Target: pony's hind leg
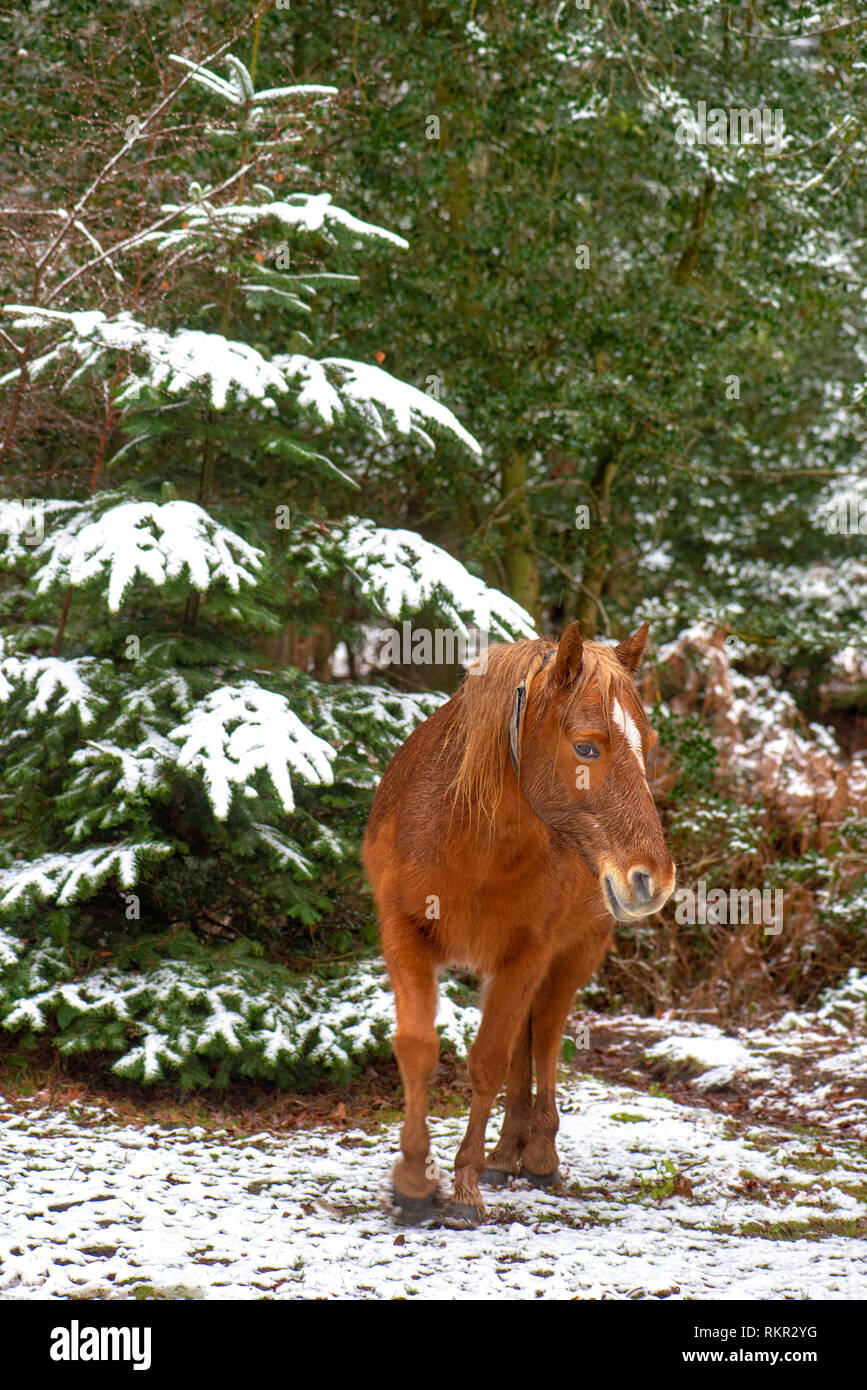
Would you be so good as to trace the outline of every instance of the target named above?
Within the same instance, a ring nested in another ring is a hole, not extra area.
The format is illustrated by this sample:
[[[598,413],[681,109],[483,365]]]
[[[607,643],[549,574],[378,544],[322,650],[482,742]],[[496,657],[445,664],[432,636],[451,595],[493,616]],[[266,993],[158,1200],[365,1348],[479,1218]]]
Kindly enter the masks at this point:
[[[429,1157],[430,1137],[426,1119],[430,1081],[439,1058],[439,1040],[434,1024],[437,1005],[436,975],[438,963],[430,949],[410,922],[403,919],[397,932],[389,933],[384,923],[383,951],[395,995],[397,1026],[393,1042],[405,1093],[405,1117],[400,1138],[402,1155],[393,1171],[393,1196],[395,1204],[409,1217],[422,1218],[433,1208],[438,1188],[437,1172]]]
[[[530,1017],[529,1013],[516,1038],[507,1076],[505,1114],[499,1141],[487,1158],[481,1181],[493,1186],[501,1186],[510,1178],[520,1175],[522,1157],[529,1136],[532,1107],[532,1066]]]

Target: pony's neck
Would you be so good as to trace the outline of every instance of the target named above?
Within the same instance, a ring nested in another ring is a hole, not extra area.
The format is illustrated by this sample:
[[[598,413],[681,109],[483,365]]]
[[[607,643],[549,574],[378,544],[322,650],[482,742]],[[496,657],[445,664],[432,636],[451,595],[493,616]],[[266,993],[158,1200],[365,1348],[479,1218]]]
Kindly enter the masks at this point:
[[[492,819],[474,809],[470,819],[480,844],[487,846],[503,846],[520,840],[529,850],[537,844],[541,847],[548,839],[548,829],[535,813],[520,790],[518,780],[510,763],[505,771],[499,798]]]

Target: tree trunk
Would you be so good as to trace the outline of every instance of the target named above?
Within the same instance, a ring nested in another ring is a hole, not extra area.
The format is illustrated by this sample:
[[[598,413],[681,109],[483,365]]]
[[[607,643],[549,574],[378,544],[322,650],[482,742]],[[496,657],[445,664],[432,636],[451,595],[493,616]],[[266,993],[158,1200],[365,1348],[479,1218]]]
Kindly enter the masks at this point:
[[[591,639],[597,635],[601,597],[609,565],[610,545],[610,518],[611,490],[619,465],[609,456],[599,462],[590,485],[594,498],[594,512],[586,550],[576,617],[581,625],[582,635]]]
[[[526,458],[514,450],[502,468],[501,487],[503,502],[509,501],[508,509],[501,525],[504,541],[503,561],[510,595],[530,613],[539,631],[541,626],[541,613],[538,566],[528,495],[528,479]]]

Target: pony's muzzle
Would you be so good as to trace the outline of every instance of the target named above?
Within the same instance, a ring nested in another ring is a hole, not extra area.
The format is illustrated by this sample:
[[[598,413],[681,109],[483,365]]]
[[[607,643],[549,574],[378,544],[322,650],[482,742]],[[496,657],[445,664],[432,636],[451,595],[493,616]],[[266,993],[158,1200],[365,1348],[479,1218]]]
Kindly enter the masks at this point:
[[[643,917],[659,910],[670,896],[674,888],[675,874],[673,864],[666,875],[655,873],[643,864],[631,867],[625,874],[610,867],[600,875],[601,883],[607,906],[617,920],[626,921]]]

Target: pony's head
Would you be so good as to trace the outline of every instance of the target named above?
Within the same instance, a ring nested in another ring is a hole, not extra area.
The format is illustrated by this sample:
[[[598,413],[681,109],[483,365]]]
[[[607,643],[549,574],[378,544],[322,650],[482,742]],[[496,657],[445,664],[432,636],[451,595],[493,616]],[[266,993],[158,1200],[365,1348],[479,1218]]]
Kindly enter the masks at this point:
[[[639,918],[658,910],[674,891],[675,869],[647,780],[647,757],[656,740],[643,709],[633,678],[646,642],[648,624],[615,648],[582,640],[578,622],[570,624],[556,648],[542,638],[488,649],[486,671],[468,675],[462,690],[465,743],[455,788],[475,810],[494,822],[507,777],[515,778],[525,800],[540,820],[561,834],[575,849],[599,881],[604,904],[618,921]]]

